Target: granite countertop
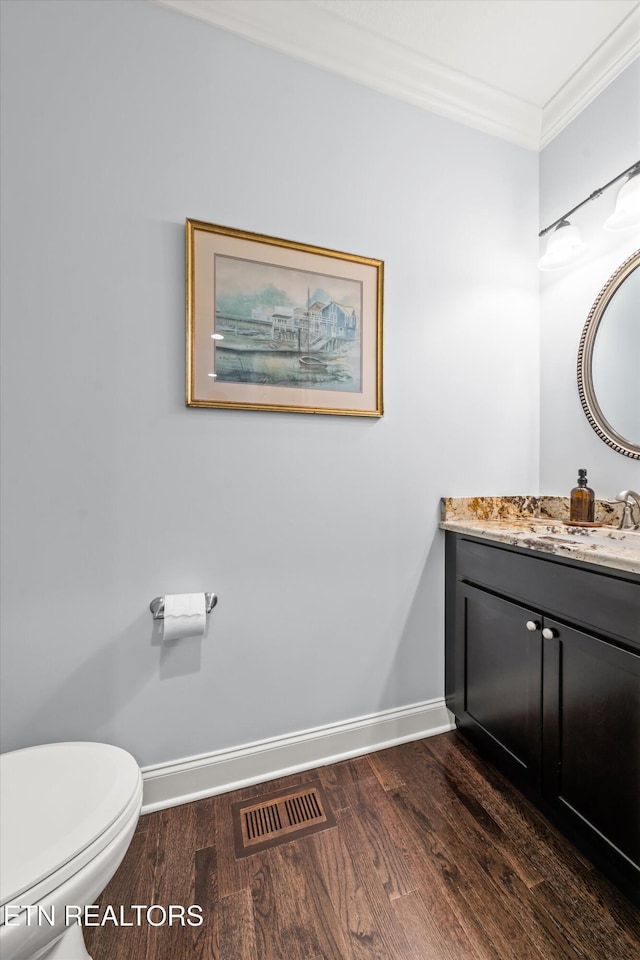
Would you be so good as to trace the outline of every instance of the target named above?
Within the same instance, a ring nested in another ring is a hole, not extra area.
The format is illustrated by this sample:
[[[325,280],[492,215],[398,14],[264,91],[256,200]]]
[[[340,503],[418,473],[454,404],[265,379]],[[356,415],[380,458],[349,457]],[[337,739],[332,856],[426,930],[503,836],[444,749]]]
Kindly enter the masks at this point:
[[[509,497],[443,498],[440,528],[518,547],[640,574],[640,530],[630,531],[617,529],[623,505],[600,500],[596,502],[595,520],[603,525],[599,527],[579,527],[568,525],[569,507],[568,497]]]

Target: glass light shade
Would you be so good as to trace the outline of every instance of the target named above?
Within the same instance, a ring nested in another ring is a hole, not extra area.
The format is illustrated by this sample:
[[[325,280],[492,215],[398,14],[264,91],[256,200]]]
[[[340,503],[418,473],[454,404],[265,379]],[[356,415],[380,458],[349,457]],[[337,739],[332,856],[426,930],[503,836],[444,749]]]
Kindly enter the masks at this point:
[[[586,245],[582,241],[579,229],[563,219],[548,238],[546,251],[538,263],[539,270],[553,270],[562,268],[576,261],[586,249]]]
[[[605,229],[612,231],[622,230],[640,226],[640,174],[636,173],[629,178],[619,190],[614,211],[612,215],[605,222]]]

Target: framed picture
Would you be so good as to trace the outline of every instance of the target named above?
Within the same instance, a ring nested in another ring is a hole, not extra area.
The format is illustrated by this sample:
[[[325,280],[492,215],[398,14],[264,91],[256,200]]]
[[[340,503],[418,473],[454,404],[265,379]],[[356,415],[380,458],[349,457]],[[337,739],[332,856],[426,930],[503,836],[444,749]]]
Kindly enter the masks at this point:
[[[187,219],[187,338],[186,361],[187,406],[382,417],[382,333],[383,261]]]

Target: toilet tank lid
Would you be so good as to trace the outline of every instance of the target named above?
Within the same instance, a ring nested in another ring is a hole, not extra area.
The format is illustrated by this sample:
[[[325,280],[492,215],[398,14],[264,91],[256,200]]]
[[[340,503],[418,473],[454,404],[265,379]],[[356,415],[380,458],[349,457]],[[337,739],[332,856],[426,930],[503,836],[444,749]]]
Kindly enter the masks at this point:
[[[125,810],[140,787],[140,770],[134,758],[123,749],[108,744],[85,742],[67,742],[31,747],[0,755],[0,904],[11,902],[14,896],[49,876],[73,859],[108,830]]]

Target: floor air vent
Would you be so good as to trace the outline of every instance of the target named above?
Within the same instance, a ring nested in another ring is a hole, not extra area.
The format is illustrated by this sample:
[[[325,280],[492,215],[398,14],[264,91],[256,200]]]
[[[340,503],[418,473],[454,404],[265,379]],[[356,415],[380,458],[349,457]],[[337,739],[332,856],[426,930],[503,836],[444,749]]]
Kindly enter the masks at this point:
[[[236,858],[242,858],[272,846],[299,838],[335,825],[335,819],[328,807],[320,780],[309,782],[287,791],[233,804],[232,809]]]

